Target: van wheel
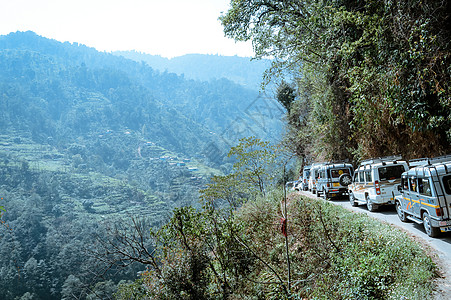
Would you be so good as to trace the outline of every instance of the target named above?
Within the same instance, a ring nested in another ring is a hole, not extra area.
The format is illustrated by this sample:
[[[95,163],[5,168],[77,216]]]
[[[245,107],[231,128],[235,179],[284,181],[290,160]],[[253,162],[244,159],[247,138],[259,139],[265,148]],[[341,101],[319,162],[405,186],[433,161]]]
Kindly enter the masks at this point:
[[[318,190],[316,190],[316,196],[318,197],[322,196],[320,194],[320,191]]]
[[[432,226],[430,217],[428,213],[429,212],[424,212],[423,215],[423,225],[425,230],[428,235],[429,236],[434,238],[438,236],[440,232],[439,229],[440,228],[434,227]]]
[[[396,209],[399,219],[403,222],[407,222],[408,220],[406,216],[406,213],[402,210],[401,205],[401,204],[398,200],[396,203]]]
[[[351,206],[356,207],[358,206],[358,202],[356,202],[356,200],[352,192],[350,192],[349,195],[349,199]]]
[[[373,212],[377,211],[378,207],[377,205],[371,202],[371,199],[370,201],[368,194],[366,197],[366,203],[367,207],[370,212]]]

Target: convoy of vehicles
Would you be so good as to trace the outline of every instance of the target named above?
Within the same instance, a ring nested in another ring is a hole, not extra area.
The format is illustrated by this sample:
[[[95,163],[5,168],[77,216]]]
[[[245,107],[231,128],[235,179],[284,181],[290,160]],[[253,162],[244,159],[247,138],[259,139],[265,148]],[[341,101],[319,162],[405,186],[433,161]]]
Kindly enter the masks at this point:
[[[342,196],[349,196],[349,200],[352,206],[356,206],[360,204],[365,204],[369,211],[373,212],[384,205],[395,205],[398,216],[402,222],[412,221],[423,225],[426,233],[432,237],[436,237],[442,232],[451,232],[451,155],[436,158],[412,160],[408,162],[397,156],[369,159],[361,162],[357,169],[353,170],[352,164],[346,163],[317,163],[304,167],[303,174],[298,181],[298,190],[307,190],[326,199]]]

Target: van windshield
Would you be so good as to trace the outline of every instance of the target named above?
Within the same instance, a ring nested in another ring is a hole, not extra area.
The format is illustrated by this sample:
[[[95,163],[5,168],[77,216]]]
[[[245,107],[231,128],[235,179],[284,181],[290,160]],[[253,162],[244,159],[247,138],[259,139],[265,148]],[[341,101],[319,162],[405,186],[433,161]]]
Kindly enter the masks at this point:
[[[310,170],[306,170],[305,169],[304,174],[303,176],[307,178],[310,177]]]
[[[405,170],[403,165],[393,165],[391,166],[381,167],[378,169],[379,175],[379,179],[380,181],[397,179],[401,178],[401,175]]]
[[[338,178],[343,174],[350,174],[350,170],[345,168],[341,168],[343,169],[330,169],[331,178]]]

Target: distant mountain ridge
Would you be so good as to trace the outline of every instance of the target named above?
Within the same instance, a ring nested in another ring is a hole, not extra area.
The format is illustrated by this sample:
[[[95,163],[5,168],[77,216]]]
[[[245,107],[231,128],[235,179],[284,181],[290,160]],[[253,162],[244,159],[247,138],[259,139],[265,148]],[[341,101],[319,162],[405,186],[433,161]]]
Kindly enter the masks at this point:
[[[99,52],[94,49],[75,43],[63,43],[37,35],[30,31],[13,33],[0,37],[1,64],[0,77],[3,77],[3,84],[9,83],[21,90],[25,88],[30,99],[35,97],[46,98],[42,93],[62,94],[55,97],[60,109],[65,109],[66,113],[71,111],[69,104],[74,99],[81,98],[77,106],[88,105],[80,95],[88,93],[94,98],[106,100],[106,107],[117,107],[117,118],[124,117],[129,119],[123,124],[115,123],[116,127],[120,125],[138,130],[146,124],[149,134],[154,134],[158,131],[162,132],[156,139],[169,144],[161,146],[177,151],[188,153],[203,147],[195,144],[202,140],[217,139],[208,132],[222,133],[238,118],[243,118],[245,110],[260,96],[255,89],[249,89],[225,79],[209,79],[209,83],[193,80],[169,72],[161,72],[145,64],[109,53]],[[268,128],[253,125],[247,126],[254,135],[269,134],[274,139],[281,128],[280,120],[271,119]],[[231,60],[243,63],[248,59],[235,57],[230,58],[210,56],[195,55],[180,58],[181,61],[197,61],[196,65],[201,65],[200,60],[205,57],[204,65],[208,65],[208,61]],[[257,74],[252,81],[257,82],[263,69],[261,65],[251,72],[250,63],[244,68],[250,73]],[[167,124],[170,128],[163,128],[160,123],[152,126],[159,129],[152,133],[148,122],[165,122],[170,120]],[[154,117],[150,119],[145,107],[151,104]],[[43,111],[54,108],[52,101],[47,101],[47,105]],[[210,76],[211,72],[203,71],[201,76]],[[94,123],[85,122],[83,126],[87,128]],[[54,111],[45,113],[56,116],[58,112]],[[190,132],[185,132],[184,128],[191,128]],[[195,143],[188,141],[189,135]],[[141,117],[147,115],[147,122]],[[32,108],[37,103],[30,102]],[[64,125],[68,130],[73,127]],[[276,128],[269,128],[276,124]],[[187,62],[184,66],[191,64]]]
[[[184,74],[185,78],[204,81],[225,78],[245,87],[258,90],[261,83],[263,74],[266,69],[270,67],[271,61],[266,59],[258,60],[253,60],[247,57],[211,55],[195,54],[189,54],[169,59],[159,56],[142,53],[134,51],[118,51],[112,53],[120,56],[140,62],[143,61],[153,68],[162,72],[166,71],[175,73],[179,75]]]

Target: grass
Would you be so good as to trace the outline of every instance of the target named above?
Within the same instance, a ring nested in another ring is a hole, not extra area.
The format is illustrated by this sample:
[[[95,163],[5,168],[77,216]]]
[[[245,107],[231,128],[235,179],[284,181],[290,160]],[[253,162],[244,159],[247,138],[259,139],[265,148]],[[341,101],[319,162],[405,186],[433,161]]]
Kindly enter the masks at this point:
[[[437,276],[435,264],[422,247],[405,233],[389,225],[377,221],[364,214],[353,213],[339,206],[293,194],[288,203],[288,242],[291,265],[291,293],[294,298],[323,299],[432,299],[433,281]],[[280,194],[272,199],[261,199],[256,203],[246,204],[238,215],[239,220],[246,225],[249,239],[261,256],[271,263],[280,275],[288,281],[285,245],[285,239],[278,231],[278,218],[282,216],[280,205]],[[265,289],[264,295],[275,295],[267,299],[276,299],[281,296],[279,285],[267,285],[260,287]],[[256,281],[266,281],[270,272],[263,268],[256,275]]]

